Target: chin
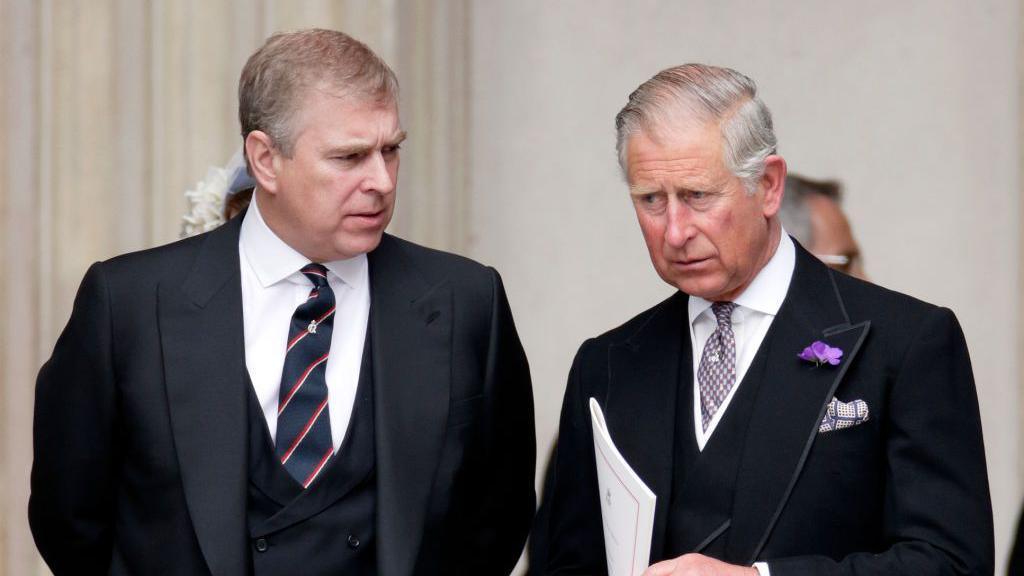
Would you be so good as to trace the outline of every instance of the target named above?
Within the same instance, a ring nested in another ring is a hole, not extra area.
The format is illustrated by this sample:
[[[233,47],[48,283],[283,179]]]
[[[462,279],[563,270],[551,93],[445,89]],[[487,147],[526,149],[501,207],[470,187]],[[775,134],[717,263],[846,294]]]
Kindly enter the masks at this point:
[[[681,291],[691,296],[699,297],[712,302],[718,300],[718,296],[722,294],[721,286],[710,286],[705,282],[694,281],[693,279],[687,279],[685,280],[678,280],[674,282],[669,282]]]
[[[380,242],[382,237],[382,232],[374,234],[363,236],[356,239],[350,238],[345,242],[338,245],[336,251],[340,254],[348,254],[347,258],[351,258],[359,255],[368,253],[376,249]]]

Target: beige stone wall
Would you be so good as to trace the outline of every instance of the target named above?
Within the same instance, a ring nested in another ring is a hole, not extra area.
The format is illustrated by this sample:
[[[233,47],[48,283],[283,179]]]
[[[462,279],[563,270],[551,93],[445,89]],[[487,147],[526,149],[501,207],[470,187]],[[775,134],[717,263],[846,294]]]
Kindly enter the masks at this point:
[[[38,350],[42,331],[35,313],[39,300],[37,279],[41,263],[38,259],[38,210],[40,199],[37,193],[39,182],[36,155],[39,141],[38,128],[38,79],[34,62],[39,58],[38,13],[30,4],[5,0],[0,9],[3,41],[2,76],[3,107],[0,116],[0,146],[3,150],[0,187],[2,264],[0,268],[0,316],[3,320],[2,329],[0,405],[3,409],[0,424],[3,439],[0,448],[2,495],[0,502],[0,525],[4,537],[0,545],[1,570],[7,575],[32,574],[35,563],[33,546],[25,525],[25,508],[30,450],[31,379],[40,357]]]

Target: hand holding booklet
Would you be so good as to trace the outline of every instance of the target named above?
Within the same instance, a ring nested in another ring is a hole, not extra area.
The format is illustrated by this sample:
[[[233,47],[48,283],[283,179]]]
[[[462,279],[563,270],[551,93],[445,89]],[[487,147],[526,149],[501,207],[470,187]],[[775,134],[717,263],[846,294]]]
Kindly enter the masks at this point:
[[[593,432],[598,484],[601,496],[602,521],[609,576],[639,576],[648,567],[653,526],[656,497],[625,460],[612,441],[600,406],[595,398],[589,400]]]

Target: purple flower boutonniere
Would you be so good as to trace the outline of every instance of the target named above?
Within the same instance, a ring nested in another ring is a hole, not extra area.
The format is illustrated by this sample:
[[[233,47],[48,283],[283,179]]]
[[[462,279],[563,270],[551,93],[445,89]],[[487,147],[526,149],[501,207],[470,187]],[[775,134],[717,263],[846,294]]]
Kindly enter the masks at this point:
[[[798,357],[803,360],[814,363],[816,367],[824,364],[828,364],[834,366],[839,364],[840,360],[843,355],[843,351],[839,348],[830,346],[826,343],[821,341],[815,341],[801,352]]]

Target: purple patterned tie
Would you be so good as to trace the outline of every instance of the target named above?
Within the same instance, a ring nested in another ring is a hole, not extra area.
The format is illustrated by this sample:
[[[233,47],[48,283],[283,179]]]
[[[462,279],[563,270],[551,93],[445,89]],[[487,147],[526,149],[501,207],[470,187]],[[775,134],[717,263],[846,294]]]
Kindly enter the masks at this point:
[[[717,322],[717,327],[705,344],[698,369],[698,379],[701,401],[701,414],[703,430],[707,430],[709,423],[735,384],[736,376],[736,354],[735,337],[731,324],[731,316],[737,304],[730,302],[716,302],[711,306]]]
[[[309,486],[324,468],[333,451],[328,402],[328,393],[325,376],[331,341],[335,308],[335,298],[327,280],[327,270],[323,265],[313,263],[300,270],[314,284],[307,300],[298,306],[292,318],[280,389],[277,426],[276,453],[285,468],[304,488]]]

